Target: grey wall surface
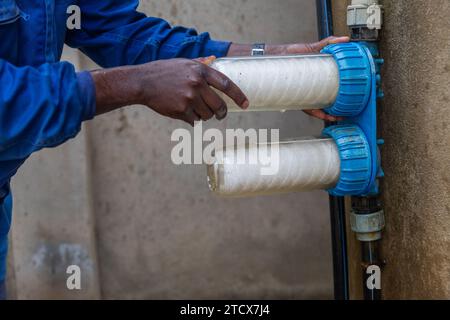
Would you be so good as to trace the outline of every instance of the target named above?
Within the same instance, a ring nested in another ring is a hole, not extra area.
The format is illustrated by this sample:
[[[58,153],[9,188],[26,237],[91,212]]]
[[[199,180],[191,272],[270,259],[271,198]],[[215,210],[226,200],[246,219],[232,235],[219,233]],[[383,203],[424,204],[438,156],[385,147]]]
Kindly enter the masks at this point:
[[[208,191],[204,166],[174,166],[169,155],[174,144],[170,140],[172,130],[185,126],[178,122],[162,118],[143,107],[133,107],[95,119],[78,139],[57,150],[45,151],[31,159],[15,180],[15,219],[12,239],[13,265],[10,275],[18,298],[203,298],[332,298],[332,274],[327,196],[324,192],[232,200],[219,199]],[[196,27],[202,31],[209,31],[214,38],[243,42],[258,42],[283,43],[316,40],[315,0],[297,0],[190,0],[186,1],[141,1],[141,9],[150,15],[165,17],[173,23]],[[320,133],[323,124],[298,112],[291,113],[234,114],[222,123],[212,122],[204,127],[231,128],[280,128],[282,137],[298,137]],[[80,262],[86,271],[86,289],[78,293],[65,290],[65,264]],[[67,254],[60,246],[68,244],[72,254]],[[83,58],[81,67],[88,68],[93,66]]]
[[[386,237],[383,248],[387,262],[384,279],[385,299],[450,299],[450,98],[450,0],[422,0],[418,1],[396,0],[385,0],[386,16],[386,26],[382,48],[386,64],[384,70],[384,84],[386,96],[382,111],[381,122],[382,133],[386,140],[383,157],[387,175],[384,184],[387,221]]]

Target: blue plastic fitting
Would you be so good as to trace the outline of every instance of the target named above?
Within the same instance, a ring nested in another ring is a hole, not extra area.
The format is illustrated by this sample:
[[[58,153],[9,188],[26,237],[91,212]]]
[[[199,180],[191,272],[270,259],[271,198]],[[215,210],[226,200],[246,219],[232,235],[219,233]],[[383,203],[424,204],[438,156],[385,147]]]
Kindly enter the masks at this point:
[[[338,125],[327,128],[323,131],[324,136],[330,137],[334,139],[340,152],[341,164],[341,174],[338,184],[332,189],[327,191],[332,195],[337,196],[342,196],[359,195],[368,192],[370,187],[372,171],[372,157],[370,145],[363,131],[356,125],[347,124],[349,125]]]
[[[344,43],[326,46],[322,51],[323,54],[331,54],[335,58],[339,71],[340,80],[338,96],[334,104],[325,110],[329,115],[351,117],[357,116],[366,108],[371,94],[372,82],[372,70],[371,66],[372,60],[364,46],[357,43]]]
[[[333,54],[338,64],[341,74],[341,85],[338,99],[335,104],[328,109],[329,113],[336,115],[341,115],[346,118],[335,126],[327,128],[323,135],[334,138],[341,153],[341,176],[338,185],[329,191],[334,196],[360,196],[375,195],[379,193],[379,183],[378,179],[383,177],[384,173],[381,166],[380,146],[384,144],[384,140],[377,138],[377,101],[382,95],[380,70],[383,63],[383,59],[376,59],[379,55],[377,47],[370,43],[359,42],[334,45],[326,47],[323,52]]]

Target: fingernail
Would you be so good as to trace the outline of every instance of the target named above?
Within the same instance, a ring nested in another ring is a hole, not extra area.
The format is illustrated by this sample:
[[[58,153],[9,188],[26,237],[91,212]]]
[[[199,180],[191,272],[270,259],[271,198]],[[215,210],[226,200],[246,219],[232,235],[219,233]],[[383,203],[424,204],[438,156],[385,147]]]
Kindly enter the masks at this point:
[[[241,107],[244,109],[248,109],[250,105],[250,102],[247,100],[246,100],[242,103]]]

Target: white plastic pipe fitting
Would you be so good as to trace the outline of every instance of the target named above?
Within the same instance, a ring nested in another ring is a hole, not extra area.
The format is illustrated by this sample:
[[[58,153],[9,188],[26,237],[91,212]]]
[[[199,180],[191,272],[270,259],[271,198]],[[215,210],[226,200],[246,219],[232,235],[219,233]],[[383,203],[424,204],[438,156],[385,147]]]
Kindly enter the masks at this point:
[[[371,27],[371,29],[375,29],[380,30],[382,26],[382,14],[383,6],[380,5],[378,0],[352,0],[351,4],[347,8],[347,24],[349,27],[362,26]]]

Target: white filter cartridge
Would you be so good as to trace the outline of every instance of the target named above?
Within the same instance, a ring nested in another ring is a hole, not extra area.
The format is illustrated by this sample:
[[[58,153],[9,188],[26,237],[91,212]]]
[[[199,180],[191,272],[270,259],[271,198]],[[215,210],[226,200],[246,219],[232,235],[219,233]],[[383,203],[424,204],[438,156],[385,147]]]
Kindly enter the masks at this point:
[[[250,101],[249,111],[279,111],[292,110],[321,109],[331,106],[336,100],[339,88],[339,73],[337,63],[332,55],[298,55],[292,56],[243,57],[216,59],[210,66],[227,76],[240,87]],[[223,94],[221,94],[229,106],[229,111],[242,111],[233,101]]]
[[[236,148],[226,148],[222,151],[216,152],[214,164],[208,166],[208,181],[211,190],[220,196],[235,197],[243,197],[257,195],[263,195],[292,192],[297,192],[328,189],[333,187],[338,183],[340,175],[340,157],[338,148],[333,139],[308,139],[310,140],[284,142],[276,144],[271,144],[244,146]],[[259,155],[257,161],[250,162],[251,155]]]

